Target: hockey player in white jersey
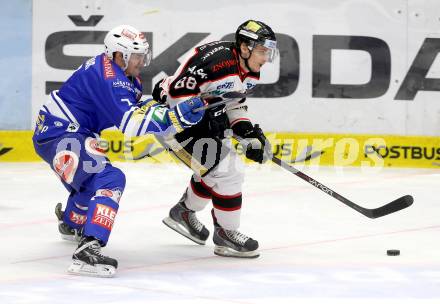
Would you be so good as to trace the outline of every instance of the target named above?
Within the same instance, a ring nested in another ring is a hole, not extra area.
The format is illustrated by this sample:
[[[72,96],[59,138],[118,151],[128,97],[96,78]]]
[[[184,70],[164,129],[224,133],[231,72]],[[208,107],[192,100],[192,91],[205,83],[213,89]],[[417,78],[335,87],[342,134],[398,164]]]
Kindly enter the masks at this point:
[[[60,222],[59,229],[64,238],[79,238],[79,244],[73,255],[69,272],[76,274],[110,277],[114,275],[118,264],[116,260],[101,254],[101,248],[107,244],[119,206],[120,199],[125,187],[125,176],[120,169],[113,167],[106,156],[99,135],[102,130],[112,127],[116,127],[127,136],[137,136],[150,133],[170,136],[198,123],[203,115],[203,111],[193,113],[194,109],[204,105],[200,98],[191,98],[171,109],[150,99],[139,104],[142,88],[138,76],[141,69],[149,64],[151,57],[150,47],[142,32],[128,25],[121,25],[109,31],[104,40],[105,52],[86,61],[62,86],[59,90],[51,92],[48,100],[40,109],[33,139],[35,150],[52,168],[70,193],[65,210],[61,212],[61,205],[57,205],[56,213]]]
[[[174,136],[174,140],[161,140],[165,147],[183,162],[193,169],[194,173],[187,188],[179,202],[170,210],[169,215],[163,222],[169,227],[198,244],[205,244],[210,232],[196,217],[196,212],[201,211],[212,201],[213,206],[212,213],[214,224],[213,240],[215,245],[214,253],[223,256],[254,258],[259,256],[257,241],[238,231],[240,223],[240,213],[242,202],[243,164],[236,151],[232,148],[230,139],[225,138],[225,131],[231,130],[235,136],[247,139],[245,150],[246,157],[259,163],[265,162],[271,149],[261,129],[252,123],[248,117],[245,99],[238,99],[229,103],[210,108],[198,125]],[[262,22],[249,19],[237,28],[235,42],[215,41],[195,48],[187,60],[182,63],[173,76],[168,77],[157,83],[153,91],[154,98],[170,105],[178,104],[190,96],[203,96],[211,105],[222,100],[218,96],[226,96],[228,92],[237,92],[244,93],[255,86],[260,77],[260,69],[267,62],[272,62],[277,54],[276,37],[271,28]]]

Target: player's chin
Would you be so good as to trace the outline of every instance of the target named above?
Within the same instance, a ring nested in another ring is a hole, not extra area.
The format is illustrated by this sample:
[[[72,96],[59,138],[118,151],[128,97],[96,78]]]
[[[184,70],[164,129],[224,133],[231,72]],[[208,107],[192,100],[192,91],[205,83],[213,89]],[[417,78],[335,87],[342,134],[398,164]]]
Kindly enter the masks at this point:
[[[260,72],[260,70],[262,66],[263,65],[257,64],[255,68],[254,67],[253,72],[257,72],[256,73]]]

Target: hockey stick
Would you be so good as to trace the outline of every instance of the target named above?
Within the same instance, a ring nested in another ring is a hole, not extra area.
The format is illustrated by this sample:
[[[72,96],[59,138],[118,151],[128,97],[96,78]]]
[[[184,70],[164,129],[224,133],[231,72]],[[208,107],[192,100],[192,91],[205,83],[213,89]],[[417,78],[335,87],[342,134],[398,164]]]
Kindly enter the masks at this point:
[[[311,152],[313,151],[313,147],[312,146],[308,146],[303,150],[296,156],[294,160],[290,160],[289,162],[290,164],[308,161],[321,155],[325,152],[323,151],[317,151]]]
[[[371,209],[365,208],[358,205],[324,185],[302,172],[280,159],[274,156],[270,159],[276,164],[281,167],[304,180],[313,186],[317,188],[360,213],[372,219],[384,216],[398,211],[408,207],[412,205],[414,201],[412,195],[406,195],[395,200],[380,207]]]
[[[351,201],[328,187],[324,185],[280,159],[272,155],[271,159],[274,163],[295,175],[322,191],[367,217],[374,219],[380,217],[393,213],[408,207],[412,205],[414,200],[411,195],[406,195],[395,200],[380,207],[371,209],[365,208]],[[246,147],[249,142],[248,140],[237,136],[234,136],[239,142],[244,143]]]
[[[194,109],[192,112],[197,112],[208,109],[216,107],[233,101],[236,101],[236,99],[241,99],[245,98],[248,94],[235,91],[231,91],[223,94],[214,96],[210,95],[210,93],[202,94],[201,97],[204,98],[210,97],[223,99],[223,100]]]

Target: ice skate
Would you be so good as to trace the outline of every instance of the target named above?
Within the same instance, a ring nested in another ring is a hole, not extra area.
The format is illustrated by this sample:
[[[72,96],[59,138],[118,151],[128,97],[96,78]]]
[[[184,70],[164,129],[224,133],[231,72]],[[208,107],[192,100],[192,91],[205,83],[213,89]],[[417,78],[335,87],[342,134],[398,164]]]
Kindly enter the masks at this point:
[[[116,260],[112,258],[105,256],[101,254],[101,245],[98,240],[97,240],[92,237],[85,237],[81,239],[81,240],[77,248],[72,257],[72,263],[68,270],[69,273],[77,275],[93,276],[98,277],[112,277],[115,275],[118,264]]]
[[[60,210],[62,209],[62,205],[63,204],[59,203],[56,206],[55,211],[58,221],[58,229],[60,233],[62,239],[65,240],[73,242],[79,242],[81,238],[82,234],[82,229],[75,229],[70,227],[63,221],[63,217],[64,211]]]
[[[206,228],[197,218],[195,212],[189,209],[185,206],[184,201],[186,196],[186,192],[178,203],[171,209],[169,213],[169,217],[163,219],[163,223],[172,229],[191,240],[200,245],[204,245],[209,235],[209,232]]]
[[[214,252],[217,255],[227,257],[254,258],[258,257],[259,253],[257,250],[259,245],[257,241],[237,231],[233,230],[227,230],[223,228],[219,225],[215,223],[215,229],[213,239],[215,245]]]

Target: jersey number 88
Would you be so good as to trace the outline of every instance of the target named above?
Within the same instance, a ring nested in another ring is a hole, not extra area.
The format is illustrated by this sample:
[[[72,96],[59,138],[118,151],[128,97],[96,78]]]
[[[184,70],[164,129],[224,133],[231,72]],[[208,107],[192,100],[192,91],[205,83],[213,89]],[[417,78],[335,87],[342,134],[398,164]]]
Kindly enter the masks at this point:
[[[197,82],[195,78],[190,76],[191,77],[186,77],[186,76],[184,77],[178,81],[176,83],[174,87],[176,89],[186,88],[190,90],[194,90],[196,88]]]

